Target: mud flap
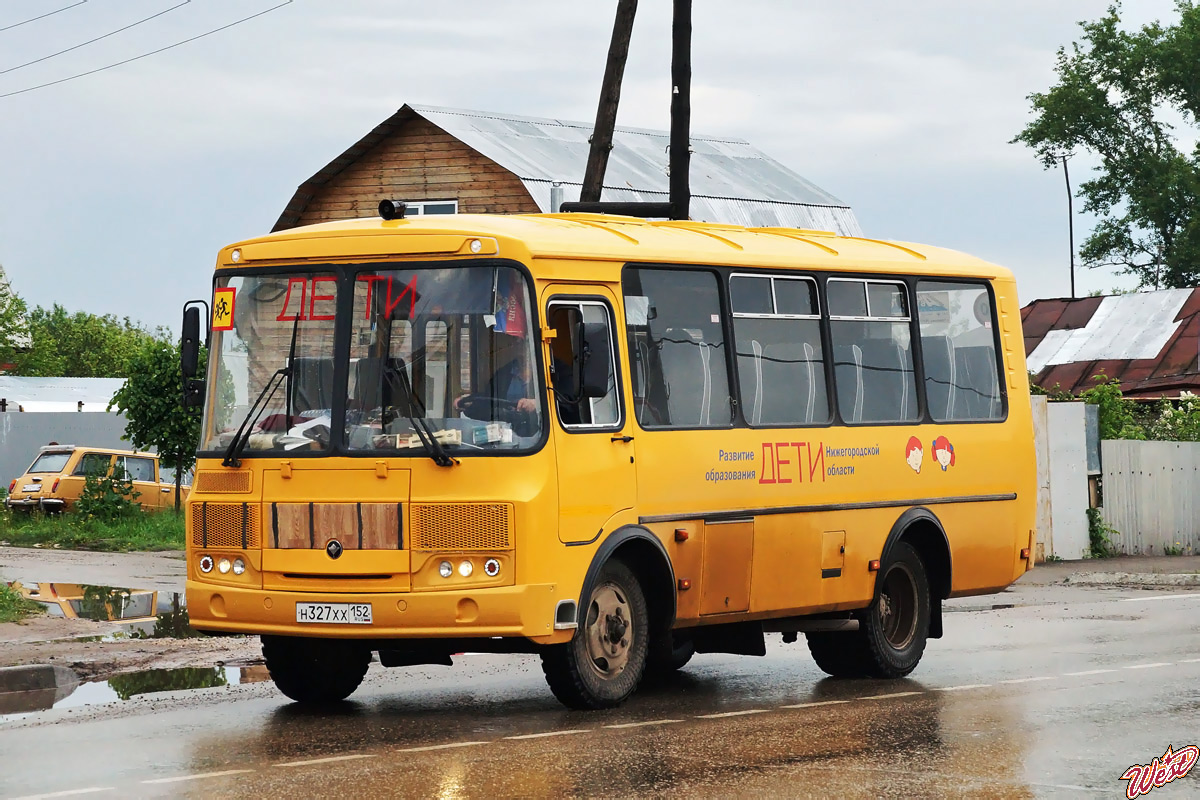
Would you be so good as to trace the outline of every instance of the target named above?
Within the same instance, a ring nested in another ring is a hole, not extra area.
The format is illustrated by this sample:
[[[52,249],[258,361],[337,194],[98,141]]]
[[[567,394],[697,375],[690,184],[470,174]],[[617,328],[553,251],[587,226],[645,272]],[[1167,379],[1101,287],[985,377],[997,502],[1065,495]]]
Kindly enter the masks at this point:
[[[940,597],[933,596],[930,600],[930,616],[928,638],[934,639],[941,638],[943,634],[942,617],[942,601]]]

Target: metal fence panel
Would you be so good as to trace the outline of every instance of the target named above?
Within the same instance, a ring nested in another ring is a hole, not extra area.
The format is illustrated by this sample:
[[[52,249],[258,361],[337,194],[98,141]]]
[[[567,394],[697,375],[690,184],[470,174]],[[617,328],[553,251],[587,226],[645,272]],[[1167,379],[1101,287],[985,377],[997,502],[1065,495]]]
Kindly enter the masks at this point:
[[[1103,474],[1103,519],[1118,532],[1111,536],[1118,549],[1126,554],[1164,555],[1170,547],[1193,553],[1200,552],[1200,502],[1195,498],[1200,484],[1200,443],[1147,441],[1106,440],[1101,443]]]

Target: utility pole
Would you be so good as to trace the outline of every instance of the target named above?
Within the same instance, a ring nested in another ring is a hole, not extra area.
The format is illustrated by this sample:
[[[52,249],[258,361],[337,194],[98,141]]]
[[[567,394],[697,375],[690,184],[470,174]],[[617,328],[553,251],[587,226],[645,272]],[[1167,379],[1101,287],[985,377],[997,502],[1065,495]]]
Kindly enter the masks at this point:
[[[671,129],[669,151],[669,200],[665,202],[627,201],[605,202],[587,198],[599,196],[611,141],[612,128],[615,118],[621,72],[614,65],[618,62],[623,66],[628,44],[628,30],[623,33],[619,30],[623,25],[621,12],[628,10],[630,27],[635,4],[630,0],[621,0],[605,82],[580,201],[562,203],[558,211],[564,212],[624,214],[648,218],[666,217],[676,221],[690,219],[690,111],[692,0],[673,0]],[[610,119],[606,128],[601,124]],[[623,47],[618,46],[623,39]]]
[[[672,31],[672,85],[670,151],[670,183],[671,220],[689,220],[690,198],[690,100],[691,64],[692,0],[674,0]]]
[[[1068,168],[1067,163],[1070,156],[1068,153],[1061,156],[1066,184],[1068,204],[1068,225],[1069,229],[1070,267],[1070,278],[1071,298],[1075,299],[1076,295],[1075,286],[1075,269],[1073,235],[1073,200],[1070,185]]]
[[[602,187],[612,143],[624,72],[635,14],[637,9],[637,0],[619,0],[612,35],[593,132],[590,142],[591,146],[580,193],[580,202],[597,202],[601,199]],[[560,208],[552,208],[550,213],[558,213]]]

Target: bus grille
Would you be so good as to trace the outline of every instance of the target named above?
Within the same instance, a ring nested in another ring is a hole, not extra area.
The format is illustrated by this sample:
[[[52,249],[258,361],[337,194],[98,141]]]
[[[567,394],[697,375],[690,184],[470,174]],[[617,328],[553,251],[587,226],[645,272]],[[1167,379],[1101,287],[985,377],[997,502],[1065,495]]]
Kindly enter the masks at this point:
[[[460,504],[414,503],[409,506],[412,550],[505,550],[511,547],[511,525],[513,510],[511,504]]]
[[[243,548],[243,533],[246,547],[257,548],[261,546],[261,522],[257,507],[251,508],[248,504],[212,503],[192,503],[191,508],[191,541],[193,546],[215,548]]]
[[[242,493],[249,492],[251,488],[251,476],[249,472],[209,471],[201,471],[196,474],[193,487],[194,491],[204,493]]]

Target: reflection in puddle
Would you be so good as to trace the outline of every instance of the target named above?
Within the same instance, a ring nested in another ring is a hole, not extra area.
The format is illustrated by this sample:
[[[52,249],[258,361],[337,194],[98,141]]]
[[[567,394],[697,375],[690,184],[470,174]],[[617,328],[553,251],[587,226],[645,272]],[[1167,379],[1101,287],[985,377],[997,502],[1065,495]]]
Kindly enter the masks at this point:
[[[19,581],[11,583],[11,588],[26,598],[42,605],[48,616],[82,619],[120,624],[120,631],[102,638],[107,641],[116,638],[190,638],[204,635],[190,627],[183,593],[96,585],[56,583],[25,583]]]
[[[22,718],[38,711],[50,709],[65,709],[128,700],[139,695],[161,692],[215,687],[263,682],[270,679],[265,666],[260,664],[240,667],[226,667],[159,669],[120,674],[103,681],[91,681],[80,684],[61,682],[57,688],[35,692],[4,692],[0,686],[0,722]]]

